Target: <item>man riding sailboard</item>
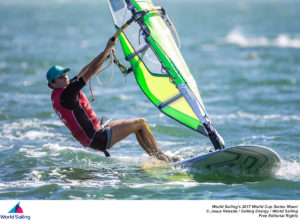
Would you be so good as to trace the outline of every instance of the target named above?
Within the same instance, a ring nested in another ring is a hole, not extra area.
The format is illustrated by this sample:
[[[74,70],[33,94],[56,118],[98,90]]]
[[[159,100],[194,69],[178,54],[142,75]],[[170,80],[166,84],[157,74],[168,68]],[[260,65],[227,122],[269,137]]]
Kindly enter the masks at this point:
[[[97,116],[85,95],[81,90],[83,88],[93,75],[97,73],[104,63],[109,55],[110,51],[115,52],[114,47],[116,43],[115,39],[110,38],[104,50],[89,63],[73,78],[70,81],[67,74],[71,69],[58,66],[53,66],[48,70],[47,75],[48,87],[52,89],[51,99],[54,110],[62,121],[70,131],[74,138],[84,146],[96,150],[103,151],[108,158],[110,156],[107,150],[113,147],[115,144],[124,139],[131,134],[135,134],[137,140],[140,145],[150,156],[165,162],[173,162],[179,159],[176,157],[171,157],[163,153],[159,147],[145,119],[141,118],[137,118],[113,121],[106,123],[100,121]]]

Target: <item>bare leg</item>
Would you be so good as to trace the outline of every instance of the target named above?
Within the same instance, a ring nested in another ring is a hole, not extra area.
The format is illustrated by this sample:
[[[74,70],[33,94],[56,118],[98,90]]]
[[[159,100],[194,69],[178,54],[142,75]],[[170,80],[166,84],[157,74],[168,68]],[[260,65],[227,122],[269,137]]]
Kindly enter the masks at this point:
[[[135,134],[138,141],[142,148],[151,156],[153,156],[161,160],[169,161],[172,159],[171,158],[163,153],[158,146],[158,145],[146,121],[142,118],[135,118],[137,119],[121,120],[113,121],[108,123],[108,124],[112,129],[112,137],[111,146],[127,137],[129,135],[134,133]]]
[[[149,149],[152,151],[148,152],[147,153],[151,156],[158,158],[156,159],[165,160],[170,160],[171,158],[163,153],[159,147],[158,146],[149,128],[149,132],[150,133],[146,132],[146,135],[143,130],[140,130],[135,133],[136,135],[136,137],[139,143],[144,149],[147,148],[149,147],[147,146],[153,146]]]

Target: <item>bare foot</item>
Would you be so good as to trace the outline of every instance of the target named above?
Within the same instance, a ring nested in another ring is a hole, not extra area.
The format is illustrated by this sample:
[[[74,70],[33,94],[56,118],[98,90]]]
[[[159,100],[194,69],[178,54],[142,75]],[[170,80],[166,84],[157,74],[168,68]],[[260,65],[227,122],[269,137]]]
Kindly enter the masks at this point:
[[[171,157],[165,154],[163,155],[161,155],[157,157],[155,157],[159,160],[170,163],[180,161],[180,158],[176,156],[173,156]]]

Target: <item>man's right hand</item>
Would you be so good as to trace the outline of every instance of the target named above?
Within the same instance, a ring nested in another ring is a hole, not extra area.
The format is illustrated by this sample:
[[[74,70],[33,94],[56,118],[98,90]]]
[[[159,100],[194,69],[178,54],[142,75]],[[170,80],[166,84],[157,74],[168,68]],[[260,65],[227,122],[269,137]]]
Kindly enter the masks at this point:
[[[84,80],[86,84],[92,76],[99,70],[106,60],[109,53],[111,50],[113,54],[115,51],[113,47],[116,45],[116,41],[114,41],[110,38],[107,43],[106,47],[103,52],[102,52],[96,57],[87,65],[85,66],[77,76],[77,78],[83,77],[83,81]]]
[[[113,50],[113,48],[116,44],[117,43],[116,40],[112,40],[112,38],[110,38],[107,43],[106,48],[109,52],[112,48]]]

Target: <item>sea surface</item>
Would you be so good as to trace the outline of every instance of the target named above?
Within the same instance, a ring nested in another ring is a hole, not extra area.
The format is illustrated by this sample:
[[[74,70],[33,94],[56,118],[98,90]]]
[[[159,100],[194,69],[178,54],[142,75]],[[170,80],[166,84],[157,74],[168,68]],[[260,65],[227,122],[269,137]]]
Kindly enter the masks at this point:
[[[278,153],[283,161],[275,177],[258,178],[196,177],[183,170],[160,165],[150,159],[137,143],[134,134],[110,149],[111,158],[105,158],[103,153],[84,148],[73,138],[54,112],[50,100],[50,90],[47,86],[45,75],[49,67],[55,64],[71,68],[70,77],[74,76],[94,57],[104,49],[107,40],[115,31],[106,1],[45,0],[41,1],[0,0],[0,193],[0,199],[53,200],[271,200],[300,200],[300,22],[300,0],[237,0],[154,1],[155,5],[163,5],[177,29],[182,45],[181,51],[196,81],[206,108],[213,123],[225,140],[228,147],[243,144],[254,144],[270,147]],[[94,77],[92,87],[96,100],[91,104],[99,117],[106,116],[112,120],[142,117],[146,119],[162,150],[168,154],[178,156],[183,159],[207,153],[213,147],[208,139],[165,116],[153,106],[143,94],[132,74],[125,78],[116,67],[109,87],[99,87]],[[104,82],[109,79],[110,68],[98,77]],[[125,62],[119,42],[115,49],[122,62]],[[91,98],[88,85],[82,90]]]

